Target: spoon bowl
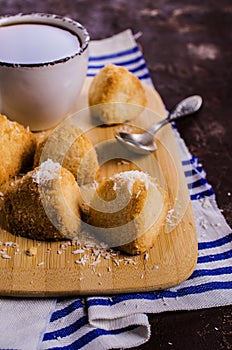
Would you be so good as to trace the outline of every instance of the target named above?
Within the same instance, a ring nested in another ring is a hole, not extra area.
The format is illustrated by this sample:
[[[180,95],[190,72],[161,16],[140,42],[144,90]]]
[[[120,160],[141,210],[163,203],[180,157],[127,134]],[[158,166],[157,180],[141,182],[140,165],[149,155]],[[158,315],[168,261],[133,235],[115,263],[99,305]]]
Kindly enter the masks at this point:
[[[120,142],[121,142],[133,151],[140,154],[147,154],[148,152],[152,152],[157,150],[157,146],[152,135],[146,132],[147,133],[138,133],[132,134],[122,131],[117,131],[115,134],[115,138]],[[145,135],[146,137],[143,136]]]
[[[144,154],[155,151],[157,150],[157,146],[154,140],[154,136],[158,130],[159,130],[165,125],[173,121],[186,116],[191,115],[195,113],[199,110],[202,105],[203,100],[201,96],[197,95],[193,95],[181,101],[176,105],[174,107],[170,112],[167,118],[164,119],[155,124],[149,129],[145,132],[141,133],[131,133],[123,131],[117,130],[115,134],[115,138],[133,151],[137,153]]]

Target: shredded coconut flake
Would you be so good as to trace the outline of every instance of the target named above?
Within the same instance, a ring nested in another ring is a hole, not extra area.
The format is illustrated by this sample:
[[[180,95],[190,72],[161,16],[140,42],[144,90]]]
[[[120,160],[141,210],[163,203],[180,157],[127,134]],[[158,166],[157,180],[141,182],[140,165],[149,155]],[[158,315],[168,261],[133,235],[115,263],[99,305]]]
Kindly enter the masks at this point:
[[[124,185],[127,185],[128,190],[131,195],[134,182],[137,180],[144,182],[146,190],[148,189],[149,185],[153,185],[150,180],[148,174],[141,171],[135,170],[130,170],[132,171],[128,171],[117,173],[110,179],[114,181],[114,185],[113,189],[116,190],[119,188]]]
[[[74,255],[83,253],[86,251],[83,249],[79,249],[72,251],[72,255],[73,253]]]
[[[10,241],[11,242],[5,242],[4,245],[10,247],[14,247],[15,245],[15,243]]]
[[[173,208],[169,209],[166,217],[166,223],[172,227],[174,227],[176,224],[176,220],[177,218],[175,214],[175,210],[176,209]]]
[[[202,206],[202,208],[206,209],[211,207],[211,205],[210,201],[208,197],[204,197],[206,198],[203,198],[201,202]]]
[[[148,261],[149,257],[149,253],[145,253],[144,258],[145,261]]]
[[[55,179],[58,175],[59,177],[59,172],[61,168],[61,165],[58,163],[53,162],[51,159],[48,159],[48,160],[42,163],[39,167],[37,171],[33,174],[32,175],[33,180],[38,184],[44,184],[48,181]]]
[[[3,259],[11,259],[11,256],[5,253],[6,254],[3,254],[1,255]]]
[[[207,230],[208,226],[208,221],[207,220],[203,218],[200,222],[201,227],[206,230]]]

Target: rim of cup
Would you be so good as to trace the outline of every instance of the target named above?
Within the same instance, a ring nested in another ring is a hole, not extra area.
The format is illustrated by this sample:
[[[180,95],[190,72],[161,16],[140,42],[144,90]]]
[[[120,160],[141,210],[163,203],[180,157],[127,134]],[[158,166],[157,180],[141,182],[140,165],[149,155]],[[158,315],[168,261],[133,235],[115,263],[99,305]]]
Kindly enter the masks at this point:
[[[13,15],[8,15],[0,16],[0,28],[4,26],[29,23],[54,25],[55,22],[59,28],[70,31],[77,36],[80,42],[80,47],[77,52],[71,55],[57,59],[46,62],[32,63],[15,63],[0,61],[0,66],[19,67],[39,67],[53,65],[59,63],[63,63],[77,56],[82,55],[84,51],[88,48],[90,37],[88,32],[86,28],[80,23],[68,17],[58,15],[49,13],[35,13],[21,13]]]

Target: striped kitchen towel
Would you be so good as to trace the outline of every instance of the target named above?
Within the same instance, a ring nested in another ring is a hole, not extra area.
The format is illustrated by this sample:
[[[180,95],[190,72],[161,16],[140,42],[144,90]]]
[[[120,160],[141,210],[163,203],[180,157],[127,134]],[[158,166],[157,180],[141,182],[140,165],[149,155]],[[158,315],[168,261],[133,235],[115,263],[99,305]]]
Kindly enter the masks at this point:
[[[44,336],[42,349],[63,349],[106,349],[121,347],[125,348],[138,345],[148,340],[150,330],[146,313],[153,313],[177,310],[184,310],[197,309],[232,304],[232,234],[221,213],[217,206],[213,189],[207,182],[204,170],[198,159],[189,153],[175,126],[174,131],[178,145],[194,211],[199,243],[199,255],[196,269],[189,279],[177,287],[157,292],[118,295],[110,297],[92,297],[85,300],[59,300],[48,328]],[[135,74],[143,83],[152,85],[149,73],[144,58],[129,30],[111,38],[92,42],[90,53],[88,76],[94,76],[106,63],[114,63],[125,67]]]
[[[13,312],[14,307],[19,301],[15,300],[9,301],[8,309],[3,299],[4,311],[9,310],[2,317],[0,312],[0,349],[44,350],[53,349],[60,350],[128,348],[142,344],[149,339],[150,329],[147,313],[156,313],[177,310],[189,310],[228,305],[232,303],[232,233],[217,205],[213,189],[206,179],[206,174],[198,159],[190,154],[174,125],[173,130],[178,146],[192,202],[197,230],[199,254],[196,268],[192,275],[186,281],[175,287],[161,291],[145,293],[124,294],[112,296],[50,300],[38,300],[37,310],[38,316],[36,316],[35,303],[31,300],[23,301],[24,305],[19,312]],[[91,42],[88,75],[93,76],[107,63],[112,63],[124,66],[140,78],[143,83],[152,85],[147,66],[130,30],[128,30],[110,38]],[[2,322],[5,322],[5,330],[10,328],[4,337]],[[31,316],[29,311],[31,306],[33,311]],[[43,310],[46,304],[47,312]],[[34,336],[34,345],[31,343]],[[28,338],[28,344],[24,340]],[[23,322],[24,317],[27,322]]]

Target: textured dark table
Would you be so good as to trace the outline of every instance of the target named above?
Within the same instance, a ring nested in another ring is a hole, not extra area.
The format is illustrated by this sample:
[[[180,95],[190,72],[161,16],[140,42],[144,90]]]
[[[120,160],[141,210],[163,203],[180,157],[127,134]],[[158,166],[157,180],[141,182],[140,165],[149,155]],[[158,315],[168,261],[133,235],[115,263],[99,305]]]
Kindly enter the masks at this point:
[[[232,96],[232,5],[231,0],[197,0],[193,1],[185,0],[104,0],[49,0],[45,1],[23,0],[0,0],[0,15],[13,14],[20,12],[49,12],[68,16],[81,22],[87,27],[92,39],[100,39],[131,27],[134,33],[140,32],[144,33],[139,40],[143,48],[143,53],[148,64],[152,78],[166,105],[170,107],[180,99],[190,94],[199,93],[204,97],[204,106],[195,118],[178,121],[178,127],[191,152],[199,158],[207,172],[208,181],[212,184],[217,197],[218,205],[223,211],[228,222],[232,225],[232,182],[231,178],[232,168],[231,164],[232,136],[231,110]],[[152,327],[152,336],[148,343],[138,348],[142,350],[160,349],[191,350],[204,350],[232,349],[232,306],[197,311],[185,312],[172,312],[149,316]]]

